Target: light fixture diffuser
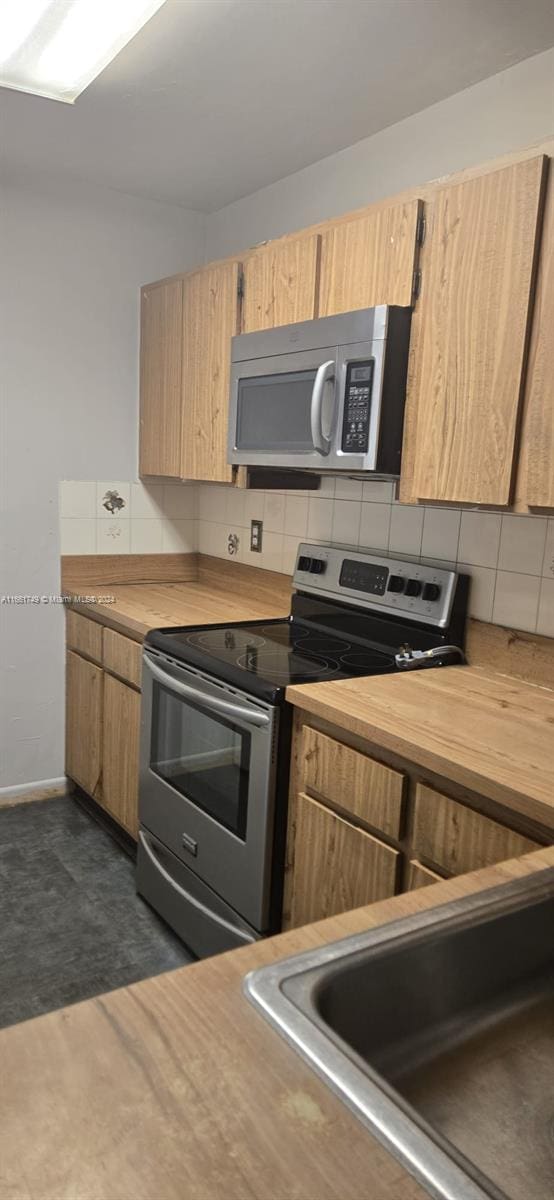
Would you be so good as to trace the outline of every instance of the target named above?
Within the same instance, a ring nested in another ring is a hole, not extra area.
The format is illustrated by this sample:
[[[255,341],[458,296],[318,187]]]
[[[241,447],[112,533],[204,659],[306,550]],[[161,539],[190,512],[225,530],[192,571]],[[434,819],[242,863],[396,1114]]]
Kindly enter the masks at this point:
[[[167,0],[0,0],[0,86],[72,103],[162,6]]]

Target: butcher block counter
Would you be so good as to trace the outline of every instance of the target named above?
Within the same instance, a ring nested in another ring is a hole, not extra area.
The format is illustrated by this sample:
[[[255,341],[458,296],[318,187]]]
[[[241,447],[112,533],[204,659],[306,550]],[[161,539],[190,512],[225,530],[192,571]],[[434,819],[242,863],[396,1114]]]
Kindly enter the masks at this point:
[[[286,616],[290,610],[291,580],[288,576],[202,555],[168,555],[67,557],[62,560],[62,585],[64,592],[73,598],[72,609],[140,642],[152,628],[244,621]]]
[[[402,759],[417,768],[455,784],[554,830],[554,691],[473,666],[454,666],[443,669],[414,670],[395,674],[288,687],[287,698],[297,708]]]
[[[410,893],[207,960],[0,1031],[2,1082],[0,1105],[0,1195],[3,1200],[254,1200],[426,1200],[428,1194],[398,1164],[243,996],[243,977],[251,969],[289,955],[554,865],[554,849],[547,850]]]

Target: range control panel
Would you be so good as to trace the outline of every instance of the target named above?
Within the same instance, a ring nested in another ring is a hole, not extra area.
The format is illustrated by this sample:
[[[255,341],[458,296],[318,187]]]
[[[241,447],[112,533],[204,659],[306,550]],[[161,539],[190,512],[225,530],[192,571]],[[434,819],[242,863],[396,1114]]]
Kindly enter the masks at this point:
[[[449,621],[457,578],[457,572],[422,563],[412,562],[356,551],[343,547],[300,544],[293,581],[298,590],[351,602],[359,606],[394,614],[439,627],[445,627]]]
[[[342,448],[344,452],[366,453],[368,449],[371,403],[371,394],[374,366],[374,361],[371,359],[366,361],[347,364],[342,438]]]

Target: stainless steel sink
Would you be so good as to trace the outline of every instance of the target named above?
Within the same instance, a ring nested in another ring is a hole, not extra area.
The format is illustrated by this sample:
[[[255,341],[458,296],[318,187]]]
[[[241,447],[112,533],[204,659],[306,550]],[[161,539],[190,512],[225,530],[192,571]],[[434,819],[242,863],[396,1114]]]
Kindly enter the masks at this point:
[[[251,973],[245,981],[245,992],[381,1141],[434,1196],[444,1200],[551,1200],[554,1193],[554,872],[552,868],[490,890],[290,958]]]

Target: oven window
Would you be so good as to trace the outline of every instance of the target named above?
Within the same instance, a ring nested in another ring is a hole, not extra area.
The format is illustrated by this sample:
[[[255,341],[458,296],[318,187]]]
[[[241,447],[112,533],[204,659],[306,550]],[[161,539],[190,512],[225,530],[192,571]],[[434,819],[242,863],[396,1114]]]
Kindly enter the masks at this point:
[[[310,370],[240,379],[238,385],[236,450],[264,452],[308,453],[314,450],[310,421],[311,400],[316,371]]]
[[[190,801],[240,838],[245,841],[247,814],[251,735],[229,721],[179,697],[156,683],[153,690],[153,712],[151,754],[151,769]]]

